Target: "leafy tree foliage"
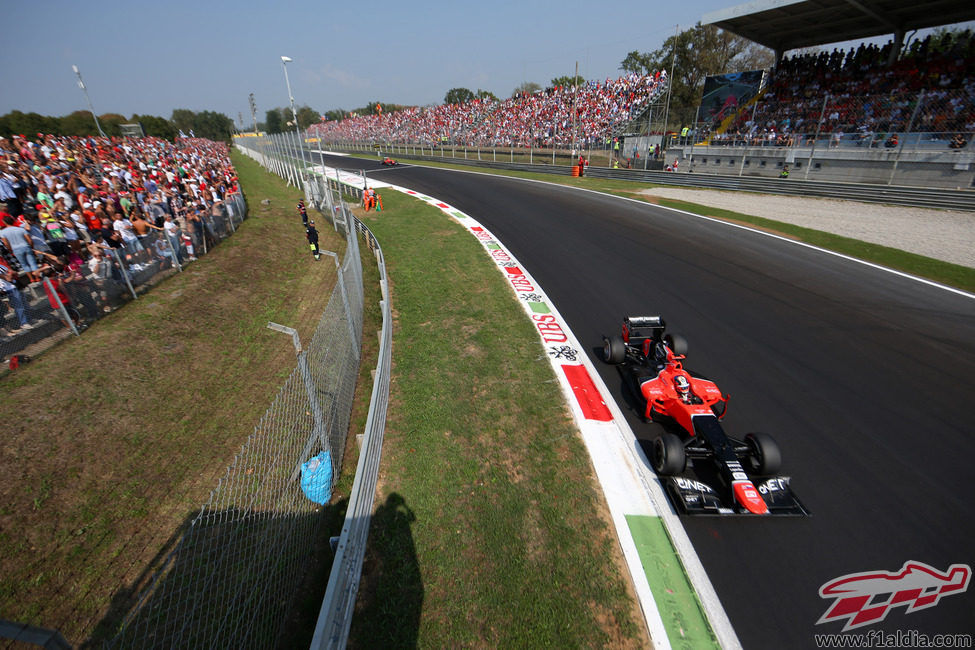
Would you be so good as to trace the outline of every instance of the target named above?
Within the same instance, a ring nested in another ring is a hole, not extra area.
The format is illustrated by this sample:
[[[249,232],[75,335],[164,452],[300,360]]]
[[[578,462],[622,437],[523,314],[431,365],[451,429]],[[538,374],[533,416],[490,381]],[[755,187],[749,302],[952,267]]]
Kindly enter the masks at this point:
[[[299,125],[302,130],[306,129],[310,126],[319,122],[321,117],[319,113],[308,106],[306,105],[300,107],[296,110]]]
[[[447,91],[444,100],[444,104],[460,104],[468,102],[475,98],[475,94],[470,90],[466,88],[454,88]]]
[[[175,109],[170,120],[158,116],[133,114],[129,119],[120,114],[108,113],[98,116],[99,124],[107,136],[121,136],[120,124],[140,123],[146,135],[172,140],[181,130],[188,135],[192,130],[195,136],[218,140],[228,141],[233,129],[233,121],[223,114],[207,111],[198,113],[185,109]],[[7,137],[15,134],[33,137],[38,133],[73,136],[98,135],[98,130],[90,111],[79,110],[62,117],[43,116],[33,112],[29,113],[14,111],[0,117],[0,135]]]
[[[515,88],[512,93],[512,97],[519,95],[528,95],[539,91],[542,89],[540,85],[534,82],[528,82],[526,81]]]
[[[476,98],[482,100],[489,99],[493,101],[498,101],[497,96],[493,93],[486,90],[478,89],[476,93]]]
[[[580,76],[562,76],[551,79],[551,87],[564,87],[581,86],[585,83],[585,79]]]
[[[172,140],[179,134],[170,121],[160,117],[149,115],[144,116],[134,115],[129,122],[136,122],[140,123],[146,136],[157,137]]]
[[[766,68],[774,64],[774,55],[771,51],[751,41],[711,25],[698,25],[668,38],[659,49],[648,53],[630,52],[619,66],[625,71],[646,74],[665,68],[671,76],[670,128],[675,128],[692,123],[701,99],[704,81],[706,76]],[[676,66],[673,60],[676,53]]]
[[[349,116],[349,111],[342,109],[331,109],[324,113],[325,118],[330,121],[341,121]]]
[[[180,131],[188,135],[194,126],[194,115],[193,111],[186,109],[173,109],[170,119],[178,135]]]
[[[360,116],[367,115],[375,115],[381,113],[385,114],[403,110],[407,106],[386,102],[375,101],[369,103],[365,106],[354,109],[351,113],[355,114]],[[342,110],[337,111],[347,116],[351,112]]]
[[[281,110],[279,108],[275,108],[266,111],[265,123],[266,125],[266,132],[272,134],[281,133],[286,122],[282,118]]]

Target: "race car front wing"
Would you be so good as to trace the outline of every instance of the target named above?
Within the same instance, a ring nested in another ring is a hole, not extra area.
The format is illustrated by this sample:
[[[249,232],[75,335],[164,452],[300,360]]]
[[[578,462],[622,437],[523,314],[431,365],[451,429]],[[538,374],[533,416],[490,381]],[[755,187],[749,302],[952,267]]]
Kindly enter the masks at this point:
[[[752,515],[748,511],[736,503],[731,495],[724,496],[709,485],[698,480],[682,477],[661,477],[666,489],[677,510],[683,515]],[[753,481],[768,509],[768,515],[777,516],[808,516],[812,514],[794,494],[790,486],[791,477],[783,476],[776,476]]]

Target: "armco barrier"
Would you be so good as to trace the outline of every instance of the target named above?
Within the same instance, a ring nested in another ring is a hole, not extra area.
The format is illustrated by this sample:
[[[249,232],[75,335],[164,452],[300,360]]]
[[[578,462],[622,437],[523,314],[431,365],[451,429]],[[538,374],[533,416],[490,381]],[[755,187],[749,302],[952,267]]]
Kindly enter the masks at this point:
[[[640,183],[751,192],[853,200],[902,206],[975,211],[975,190],[952,189],[805,180],[793,177],[787,179],[726,175],[611,168],[590,166],[585,168],[585,177],[632,181]],[[405,153],[396,153],[397,158],[446,163],[481,168],[554,174],[570,176],[572,167],[563,165],[514,163]],[[336,151],[356,150],[334,145]]]

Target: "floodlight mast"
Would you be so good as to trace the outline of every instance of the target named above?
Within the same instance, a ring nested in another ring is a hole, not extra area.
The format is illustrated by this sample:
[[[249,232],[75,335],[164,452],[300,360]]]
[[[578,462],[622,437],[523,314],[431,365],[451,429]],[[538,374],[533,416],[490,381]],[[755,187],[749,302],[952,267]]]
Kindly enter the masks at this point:
[[[72,65],[72,68],[78,78],[78,85],[83,91],[90,111],[94,119],[99,134],[103,137],[107,137],[102,129],[89,97],[86,87],[84,83],[79,69],[77,65]]]
[[[284,69],[290,104],[296,131],[296,136],[301,154],[302,164],[304,168],[303,172],[308,170],[305,163],[304,148],[302,141],[304,139],[299,137],[300,129],[296,112],[294,98],[291,89],[287,68],[287,64],[292,62],[292,58],[285,56],[281,56],[282,65]]]

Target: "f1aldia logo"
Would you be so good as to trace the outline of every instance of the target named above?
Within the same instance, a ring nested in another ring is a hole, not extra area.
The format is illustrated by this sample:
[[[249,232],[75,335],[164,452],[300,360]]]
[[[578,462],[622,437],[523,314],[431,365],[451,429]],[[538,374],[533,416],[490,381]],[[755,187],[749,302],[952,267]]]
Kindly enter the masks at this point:
[[[908,561],[898,572],[874,571],[844,575],[820,586],[819,594],[822,599],[836,599],[818,621],[816,625],[846,619],[844,631],[883,621],[893,607],[906,606],[906,613],[911,613],[937,605],[943,596],[959,594],[967,590],[971,575],[971,566],[963,564],[953,564],[944,572],[918,561]]]

